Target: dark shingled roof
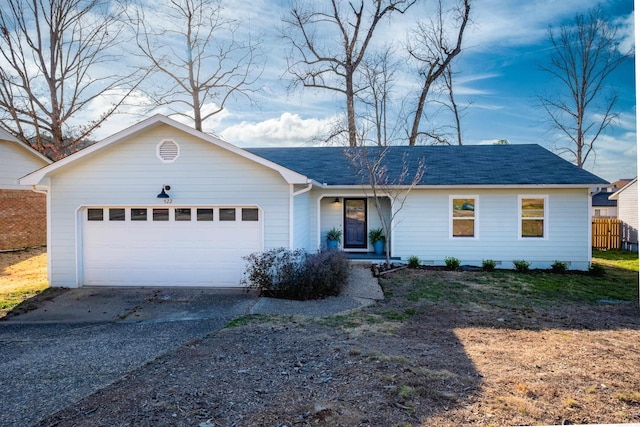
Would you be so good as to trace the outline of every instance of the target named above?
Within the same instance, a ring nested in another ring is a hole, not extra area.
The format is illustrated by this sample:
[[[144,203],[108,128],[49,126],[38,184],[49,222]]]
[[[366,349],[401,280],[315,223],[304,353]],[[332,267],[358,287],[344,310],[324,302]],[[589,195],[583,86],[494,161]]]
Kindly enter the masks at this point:
[[[609,200],[609,196],[613,195],[613,192],[600,192],[592,195],[592,206],[609,207],[613,207],[617,206],[617,200]]]
[[[419,185],[580,185],[608,184],[606,181],[572,164],[538,145],[509,144],[504,145],[426,146],[397,146],[389,147],[384,160],[389,169],[390,182],[394,182],[393,176],[400,174],[404,155],[410,168],[409,180],[413,177],[420,159],[424,159],[426,169]],[[291,170],[298,172],[318,182],[333,185],[359,185],[363,183],[350,162],[345,156],[346,147],[289,147],[285,148],[250,148],[246,150]],[[367,147],[367,151],[371,157],[377,152],[378,147]]]

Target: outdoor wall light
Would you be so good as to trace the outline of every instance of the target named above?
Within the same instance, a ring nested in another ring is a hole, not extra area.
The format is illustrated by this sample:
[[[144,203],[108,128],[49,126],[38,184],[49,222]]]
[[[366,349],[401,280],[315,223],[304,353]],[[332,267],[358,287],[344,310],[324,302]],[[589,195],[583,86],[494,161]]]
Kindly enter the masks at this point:
[[[333,202],[333,204],[338,204],[340,203],[340,199],[337,197],[336,197]]]
[[[164,185],[162,188],[161,193],[160,192],[157,196],[157,198],[166,199],[170,198],[166,191],[168,191],[172,188],[168,185]]]

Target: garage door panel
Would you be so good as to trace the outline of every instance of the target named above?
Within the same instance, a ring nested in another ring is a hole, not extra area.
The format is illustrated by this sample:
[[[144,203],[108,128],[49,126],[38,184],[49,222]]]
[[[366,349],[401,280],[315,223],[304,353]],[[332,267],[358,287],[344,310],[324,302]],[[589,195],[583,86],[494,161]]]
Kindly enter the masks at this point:
[[[239,286],[245,266],[244,256],[262,249],[262,221],[241,221],[240,209],[237,209],[236,221],[175,221],[172,214],[169,221],[152,221],[149,213],[149,221],[129,221],[129,214],[126,221],[89,221],[86,214],[83,223],[83,266],[84,284],[94,286]]]

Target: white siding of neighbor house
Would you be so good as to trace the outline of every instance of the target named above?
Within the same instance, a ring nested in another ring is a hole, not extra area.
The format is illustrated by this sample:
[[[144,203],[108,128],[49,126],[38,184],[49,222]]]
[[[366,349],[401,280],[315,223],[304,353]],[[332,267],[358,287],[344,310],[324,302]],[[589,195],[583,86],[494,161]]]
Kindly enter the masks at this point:
[[[406,260],[409,256],[417,256],[426,264],[443,265],[445,257],[457,257],[462,264],[479,266],[485,258],[501,262],[500,268],[513,268],[512,261],[522,259],[531,263],[531,268],[547,268],[556,260],[570,263],[570,269],[588,269],[591,254],[589,196],[587,189],[508,189],[430,190],[414,189],[407,199],[404,207],[397,215],[394,228],[395,232],[392,254]],[[542,239],[523,239],[518,237],[518,226],[519,220],[518,195],[535,196],[547,196],[546,216],[548,235]],[[477,196],[476,216],[478,235],[474,238],[450,238],[450,216],[449,203],[451,195]]]
[[[120,141],[53,172],[51,176],[50,209],[51,240],[48,250],[51,264],[50,281],[52,286],[78,287],[78,274],[82,264],[79,209],[84,206],[164,206],[164,200],[156,197],[164,185],[171,185],[169,193],[173,201],[172,206],[258,206],[264,216],[264,249],[289,246],[289,186],[277,172],[166,125],[162,125]],[[171,139],[180,146],[180,155],[174,163],[163,163],[156,155],[156,146],[165,139]]]
[[[18,179],[47,165],[45,161],[25,149],[18,146],[16,142],[0,140],[0,189],[30,189],[30,186],[23,186],[18,184]]]
[[[637,180],[621,191],[618,195],[618,217],[622,222],[626,224],[627,229],[624,234],[623,232],[626,243],[635,244],[626,249],[637,250],[638,236],[638,193]]]

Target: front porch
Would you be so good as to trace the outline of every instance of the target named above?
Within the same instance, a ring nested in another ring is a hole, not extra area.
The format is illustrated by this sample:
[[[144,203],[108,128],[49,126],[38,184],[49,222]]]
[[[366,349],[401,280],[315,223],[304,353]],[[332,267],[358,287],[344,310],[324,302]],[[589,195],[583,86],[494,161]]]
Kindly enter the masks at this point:
[[[346,251],[352,260],[365,261],[380,261],[385,260],[384,254],[380,255],[375,254],[373,245],[369,240],[369,233],[373,230],[382,230],[383,226],[378,209],[382,210],[382,217],[387,218],[387,229],[391,228],[388,222],[391,215],[391,204],[387,197],[375,198],[357,193],[349,196],[342,194],[323,195],[318,200],[319,234],[319,247],[327,247],[327,231],[334,229],[341,230],[340,248]],[[393,236],[385,236],[390,245]]]

